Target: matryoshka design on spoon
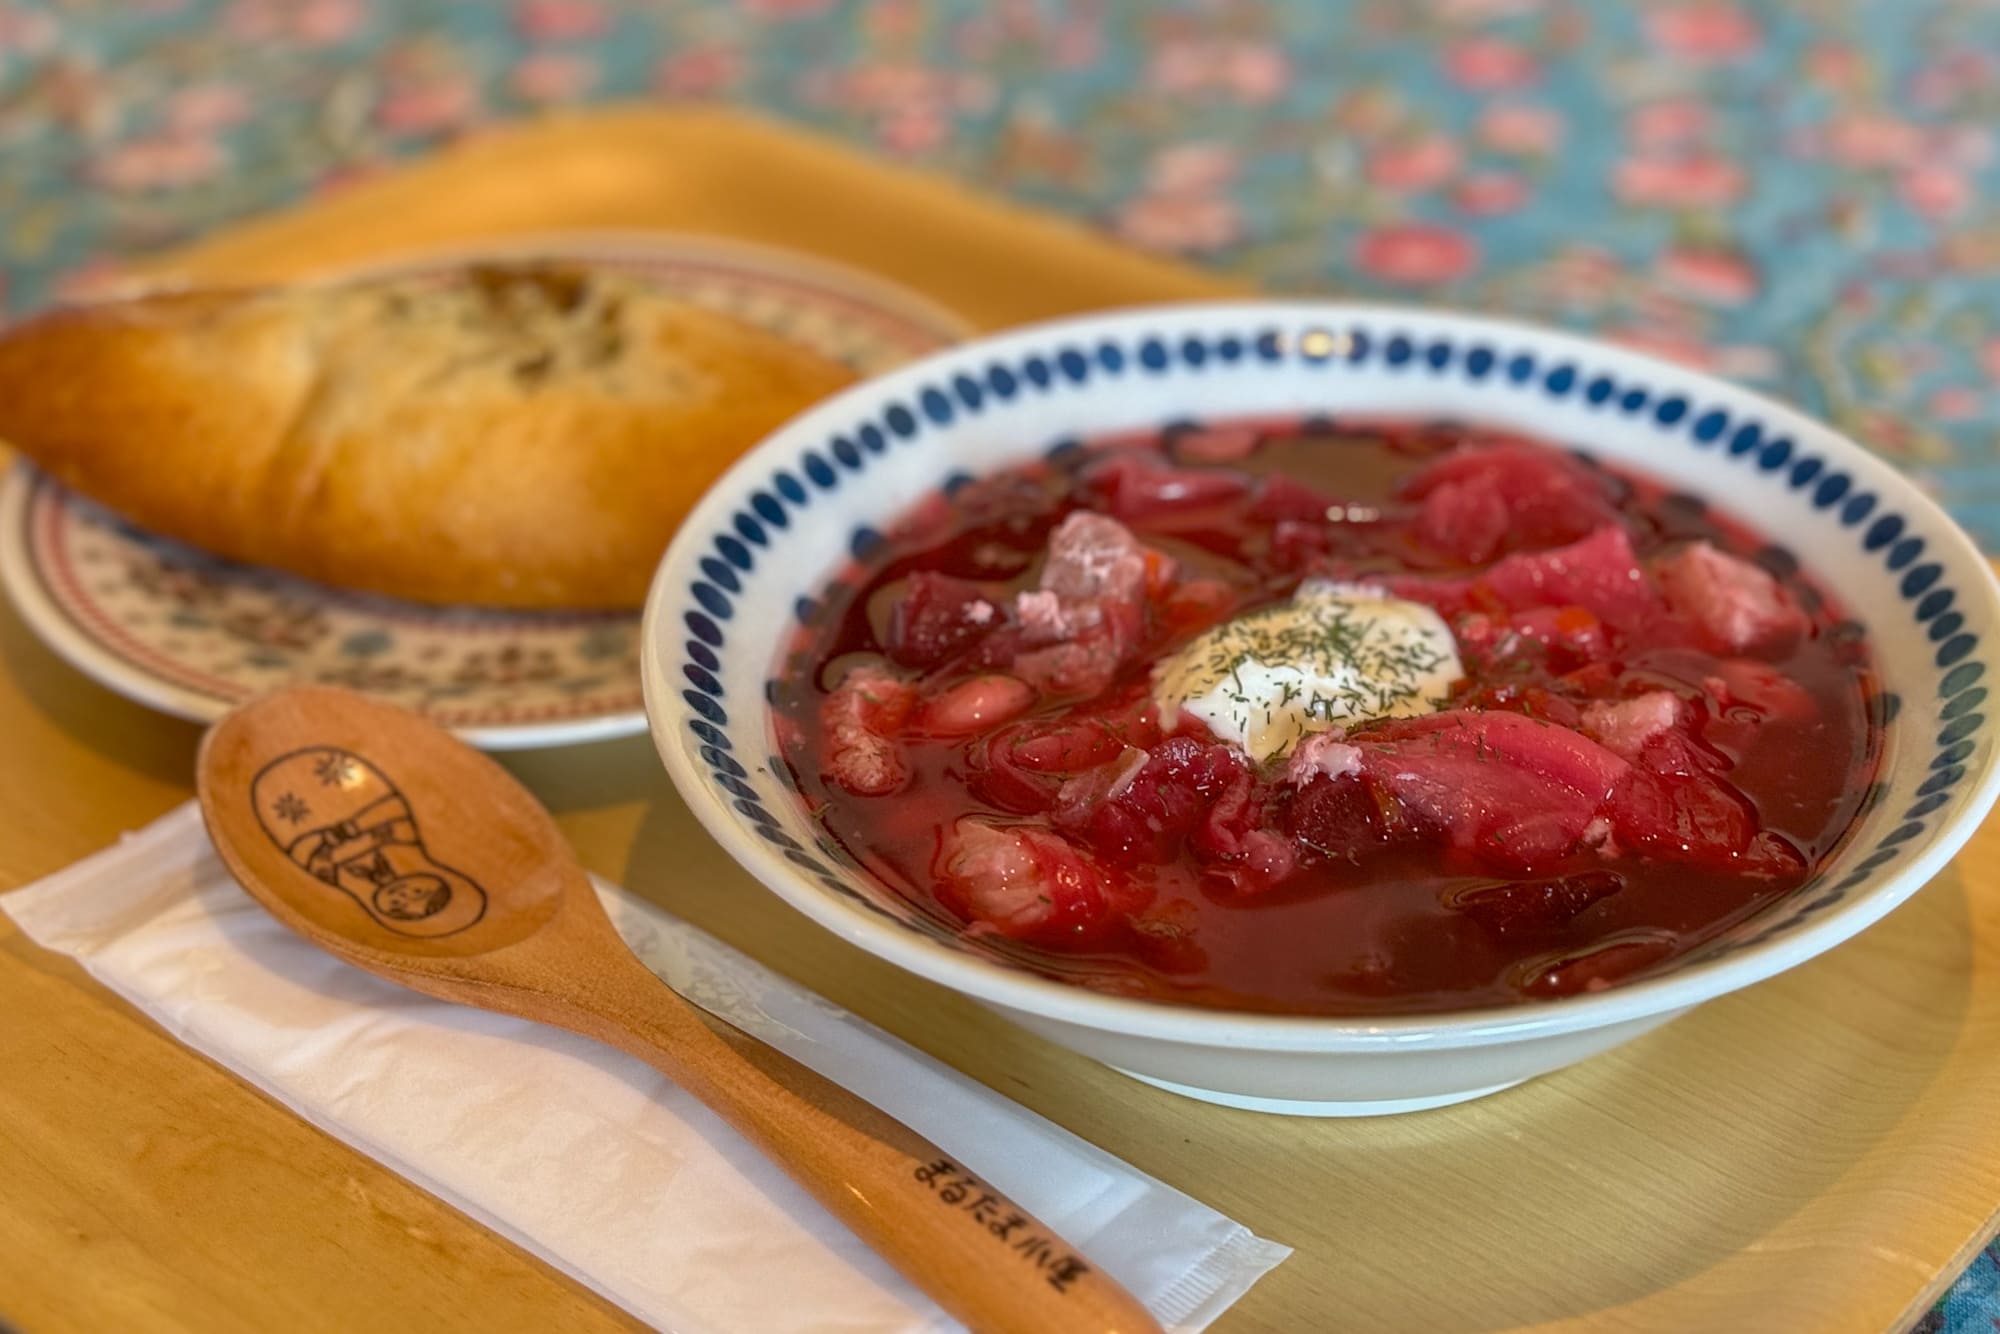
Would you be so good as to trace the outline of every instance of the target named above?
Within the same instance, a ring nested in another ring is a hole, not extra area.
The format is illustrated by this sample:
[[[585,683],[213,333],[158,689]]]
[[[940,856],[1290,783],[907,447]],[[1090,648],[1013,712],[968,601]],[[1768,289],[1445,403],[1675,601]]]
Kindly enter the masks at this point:
[[[478,921],[487,907],[485,891],[471,879],[435,860],[425,847],[407,797],[384,773],[360,757],[335,747],[312,747],[288,753],[263,767],[253,779],[251,797],[264,832],[296,865],[355,899],[382,927],[406,936],[437,937],[452,934]]]

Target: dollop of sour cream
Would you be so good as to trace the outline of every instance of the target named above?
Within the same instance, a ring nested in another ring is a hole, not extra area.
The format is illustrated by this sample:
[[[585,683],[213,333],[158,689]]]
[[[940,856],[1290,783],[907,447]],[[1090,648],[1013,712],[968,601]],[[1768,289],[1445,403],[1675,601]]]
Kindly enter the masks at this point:
[[[1305,736],[1340,725],[1437,711],[1462,672],[1455,639],[1435,610],[1363,585],[1314,580],[1302,584],[1290,601],[1244,615],[1210,629],[1153,669],[1154,693],[1163,719],[1174,720],[1183,711],[1200,720],[1218,739],[1235,744],[1259,762],[1287,753]]]

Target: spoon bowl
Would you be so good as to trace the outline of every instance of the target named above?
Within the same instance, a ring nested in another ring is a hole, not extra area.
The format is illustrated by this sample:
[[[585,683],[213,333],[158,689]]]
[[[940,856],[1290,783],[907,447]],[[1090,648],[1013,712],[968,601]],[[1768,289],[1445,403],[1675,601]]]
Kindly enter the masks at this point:
[[[911,1130],[810,1069],[682,1000],[638,961],[612,928],[585,874],[544,808],[501,767],[415,715],[346,690],[306,686],[278,692],[236,710],[207,733],[196,764],[200,806],[218,854],[239,882],[287,926],[347,962],[429,995],[559,1026],[613,1045],[651,1064],[709,1106],[810,1191],[833,1214],[951,1313],[978,1330],[1112,1334],[1160,1329],[1139,1303],[1054,1234]],[[944,1173],[991,1198],[995,1215],[1021,1214],[1020,1224],[1004,1237],[971,1211],[953,1206],[935,1184]]]
[[[288,926],[345,958],[387,965],[416,958],[446,959],[491,954],[533,937],[558,911],[582,872],[546,810],[494,763],[469,748],[435,746],[436,727],[411,714],[331,688],[301,687],[268,697],[215,727],[203,741],[198,767],[204,812],[231,871]],[[433,851],[418,812],[447,834],[448,859]],[[468,821],[478,828],[472,839],[458,833]],[[252,820],[263,837],[247,835]]]

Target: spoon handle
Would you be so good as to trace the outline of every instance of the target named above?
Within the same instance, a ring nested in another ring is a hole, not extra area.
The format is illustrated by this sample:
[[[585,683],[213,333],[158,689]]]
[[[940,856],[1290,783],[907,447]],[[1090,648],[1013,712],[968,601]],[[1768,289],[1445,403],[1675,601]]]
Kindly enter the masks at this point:
[[[638,966],[572,997],[560,1022],[647,1062],[708,1105],[815,1196],[829,1211],[945,1309],[975,1331],[1002,1334],[1159,1334],[1160,1326],[1139,1302],[1049,1229],[913,1130],[800,1063],[688,1003]]]

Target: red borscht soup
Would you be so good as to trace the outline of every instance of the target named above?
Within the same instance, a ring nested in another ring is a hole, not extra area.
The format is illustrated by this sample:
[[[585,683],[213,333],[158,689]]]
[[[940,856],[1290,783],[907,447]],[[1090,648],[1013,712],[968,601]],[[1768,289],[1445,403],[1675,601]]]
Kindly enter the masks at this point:
[[[1688,950],[1805,882],[1857,814],[1877,759],[1866,645],[1788,554],[1694,498],[1535,440],[1454,425],[1315,422],[1208,426],[1058,448],[1044,461],[953,483],[895,523],[877,550],[832,585],[783,665],[773,693],[783,755],[833,843],[920,908],[1039,972],[1118,994],[1236,1009],[1323,1014],[1452,1009],[1597,990]]]

